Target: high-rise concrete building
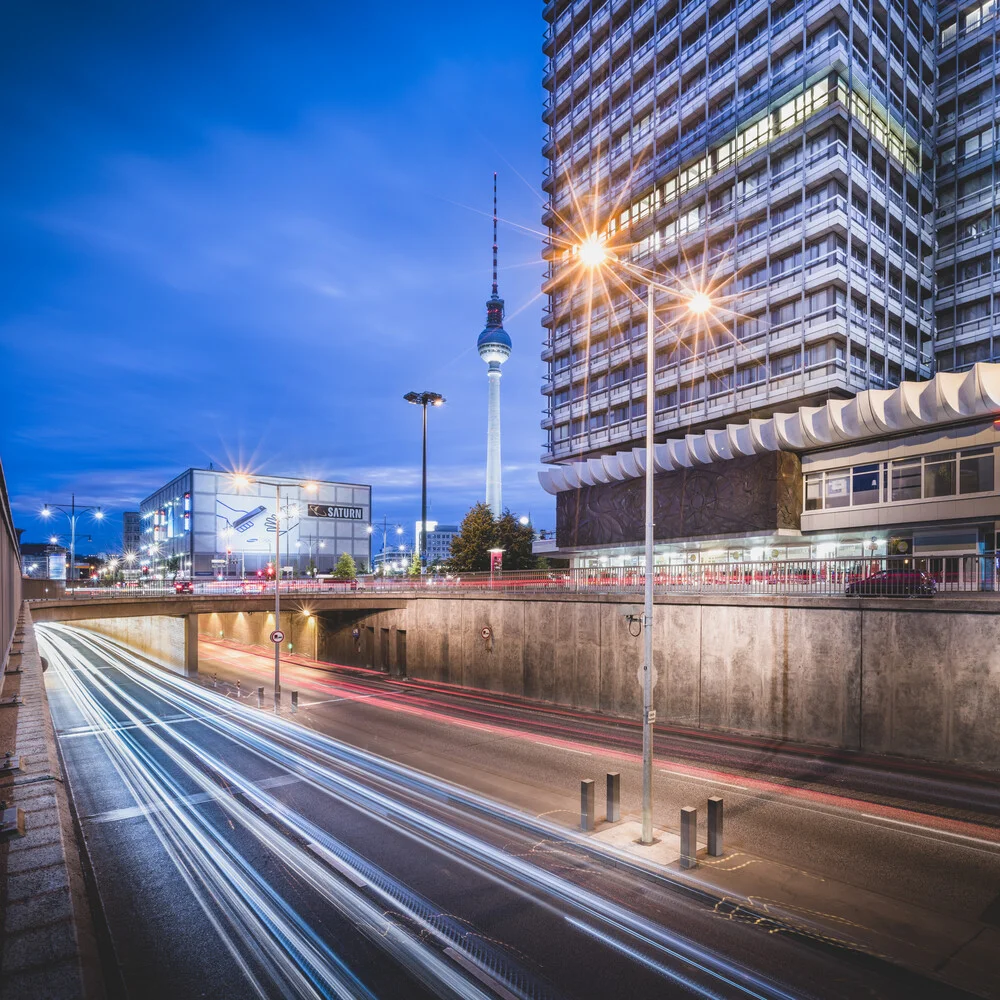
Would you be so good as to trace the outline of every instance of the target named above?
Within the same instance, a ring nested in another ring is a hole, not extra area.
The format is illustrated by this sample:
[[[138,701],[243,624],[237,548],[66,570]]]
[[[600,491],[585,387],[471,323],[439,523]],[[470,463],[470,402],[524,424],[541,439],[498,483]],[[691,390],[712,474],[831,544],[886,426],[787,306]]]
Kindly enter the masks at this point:
[[[511,339],[503,328],[504,302],[498,293],[497,264],[497,219],[496,176],[494,172],[493,227],[493,251],[492,294],[487,303],[487,322],[477,341],[478,354],[488,365],[488,412],[486,480],[486,502],[491,508],[496,518],[502,514],[502,483],[500,425],[500,382],[502,366],[511,355]]]
[[[681,4],[676,0],[551,0],[546,4],[547,176],[548,276],[546,461],[557,462],[619,451],[641,443],[645,426],[645,290],[639,278],[596,283],[596,295],[571,277],[578,268],[573,247],[585,233],[597,232],[626,264],[669,286],[710,284],[722,307],[709,327],[684,320],[665,292],[657,296],[655,429],[661,437],[724,424],[734,415],[758,416],[932,375],[934,247],[935,8],[912,0],[837,0],[825,3],[710,0]]]
[[[1000,336],[995,335],[993,315],[1000,312],[1000,300],[994,297],[1000,286],[1000,258],[997,186],[998,137],[997,112],[997,8],[995,0],[970,4],[938,4],[938,34],[937,229],[935,354],[938,370],[963,369],[976,362],[1000,357]]]
[[[547,256],[545,430],[543,486],[557,497],[558,546],[580,561],[637,560],[644,511],[647,283],[661,286],[655,297],[655,528],[658,560],[768,552],[775,558],[908,551],[944,564],[995,552],[1000,525],[1000,471],[998,365],[1000,319],[1000,214],[997,192],[1000,24],[996,2],[932,4],[906,0],[690,0],[550,0],[545,5]],[[717,304],[711,323],[690,317],[671,290],[707,288]],[[615,253],[598,271],[586,271],[577,249],[590,236]]]
[[[123,553],[138,554],[142,542],[142,532],[141,515],[139,511],[124,511],[123,516]]]

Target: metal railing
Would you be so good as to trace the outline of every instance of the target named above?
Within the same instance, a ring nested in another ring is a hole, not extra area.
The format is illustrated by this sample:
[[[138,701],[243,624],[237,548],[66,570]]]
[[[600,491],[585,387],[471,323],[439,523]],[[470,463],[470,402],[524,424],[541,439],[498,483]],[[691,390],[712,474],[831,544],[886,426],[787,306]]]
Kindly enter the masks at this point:
[[[770,559],[659,564],[655,569],[654,589],[657,594],[760,596],[923,596],[991,593],[1000,590],[997,558],[993,556],[964,555],[956,556],[907,556],[786,560]],[[540,593],[642,594],[645,582],[641,567],[592,567],[575,569],[433,574],[422,577],[362,577],[355,580],[283,580],[280,585],[282,596],[303,597],[337,594],[354,595],[475,592]],[[78,599],[102,599],[177,596],[274,595],[274,581],[213,580],[193,583],[193,591],[177,591],[172,581],[100,585],[95,583],[70,589],[68,596]]]

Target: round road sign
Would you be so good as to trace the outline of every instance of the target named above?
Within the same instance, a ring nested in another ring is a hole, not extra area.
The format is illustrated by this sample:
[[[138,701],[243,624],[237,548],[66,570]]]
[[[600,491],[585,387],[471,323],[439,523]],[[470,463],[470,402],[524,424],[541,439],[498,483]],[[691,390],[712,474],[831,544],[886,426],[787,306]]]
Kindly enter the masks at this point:
[[[284,633],[280,630],[273,630],[270,635],[270,639],[273,643],[277,644],[282,642],[284,638]]]

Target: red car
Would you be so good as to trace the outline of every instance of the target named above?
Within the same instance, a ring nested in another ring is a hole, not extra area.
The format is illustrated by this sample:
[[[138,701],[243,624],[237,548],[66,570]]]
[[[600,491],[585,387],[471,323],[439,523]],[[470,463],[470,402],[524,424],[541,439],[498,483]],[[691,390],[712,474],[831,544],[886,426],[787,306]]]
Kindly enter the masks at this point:
[[[937,591],[937,585],[934,579],[925,573],[916,570],[900,568],[890,568],[874,572],[863,578],[849,583],[845,589],[846,596],[914,596],[933,597]]]
[[[184,593],[194,593],[193,581],[178,581],[180,580],[174,582],[175,592],[179,594]]]

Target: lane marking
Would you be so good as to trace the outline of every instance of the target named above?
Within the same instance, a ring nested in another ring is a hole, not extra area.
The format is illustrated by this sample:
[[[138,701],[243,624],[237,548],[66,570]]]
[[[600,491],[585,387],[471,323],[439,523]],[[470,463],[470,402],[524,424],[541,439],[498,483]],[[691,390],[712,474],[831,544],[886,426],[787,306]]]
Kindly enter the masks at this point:
[[[135,805],[108,810],[104,812],[81,817],[81,821],[101,824],[126,820],[160,811],[166,808],[166,805],[146,806],[135,804]],[[297,775],[286,774],[267,778],[252,784],[255,788],[268,789],[295,783],[301,780]],[[173,800],[184,805],[193,806],[214,802],[216,797],[206,792],[199,792]]]
[[[886,822],[918,830],[938,836],[943,836],[988,846],[1000,851],[1000,841],[993,841],[983,838],[978,838],[963,834],[911,822],[861,812],[862,817],[880,822]]]
[[[745,786],[735,784],[708,778],[704,778],[685,774],[681,772],[673,771],[668,769],[658,768],[659,773],[701,783],[706,783],[736,789],[747,793],[751,790]]]
[[[201,721],[190,715],[184,715],[169,719],[163,719],[156,722],[149,722],[142,725],[131,723],[114,726],[96,728],[92,727],[75,727],[63,733],[58,733],[57,737],[60,741],[73,738],[128,731],[143,728],[150,728],[164,726],[170,726],[184,722]]]

